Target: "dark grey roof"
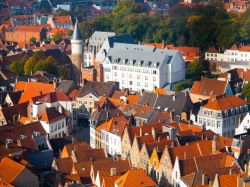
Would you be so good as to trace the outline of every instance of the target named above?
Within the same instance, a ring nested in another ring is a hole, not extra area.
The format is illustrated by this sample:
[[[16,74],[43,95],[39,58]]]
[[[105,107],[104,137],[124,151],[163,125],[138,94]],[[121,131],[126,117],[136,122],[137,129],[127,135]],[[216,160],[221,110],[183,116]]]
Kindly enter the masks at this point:
[[[180,55],[179,51],[175,50],[158,49],[153,46],[147,46],[135,44],[119,43],[115,42],[113,48],[111,48],[107,55],[107,56],[112,64],[117,64],[131,66],[149,67],[152,68],[159,68],[160,65],[164,63],[167,64],[171,64],[175,61],[173,60],[176,55]]]
[[[75,83],[71,80],[62,80],[57,87],[57,91],[60,91],[65,93],[66,94],[70,93],[76,86]]]
[[[109,97],[113,92],[116,89],[118,89],[118,87],[115,82],[102,82],[88,81],[80,91],[78,98],[79,97],[83,97],[89,94],[90,93],[92,93],[98,97],[103,96]]]
[[[132,35],[126,34],[122,34],[114,36],[109,36],[108,39],[109,45],[112,49],[114,44],[115,43],[122,43],[135,44],[135,40],[130,36]]]
[[[188,112],[192,109],[193,105],[192,103],[188,92],[184,93],[181,92],[174,95],[166,95],[158,94],[150,92],[144,92],[142,96],[140,96],[138,103],[139,104],[148,105],[155,108],[159,109],[162,111],[167,111],[174,110],[175,112],[175,114],[179,115],[183,112]]]
[[[74,31],[72,36],[72,40],[83,40],[83,38],[78,25],[78,21],[76,20]]]
[[[15,91],[17,92],[12,92],[8,94],[13,103],[13,105],[20,103],[19,102],[19,100],[22,94],[22,91]]]
[[[45,51],[45,56],[51,56],[61,65],[67,65],[71,64],[71,61],[67,54],[63,52],[59,49],[49,49]]]

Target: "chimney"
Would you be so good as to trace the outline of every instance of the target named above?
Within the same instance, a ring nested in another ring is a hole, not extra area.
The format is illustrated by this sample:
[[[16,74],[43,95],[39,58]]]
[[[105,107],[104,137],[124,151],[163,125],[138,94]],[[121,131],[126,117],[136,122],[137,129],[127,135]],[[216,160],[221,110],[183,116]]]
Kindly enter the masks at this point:
[[[217,135],[214,135],[212,142],[212,154],[215,154],[218,148],[218,144],[219,138]]]
[[[243,186],[244,181],[242,177],[241,178],[239,174],[237,177],[237,187],[243,187],[244,185]]]
[[[170,118],[171,122],[174,121],[174,110],[171,110],[170,113]]]
[[[175,144],[173,140],[171,143],[171,148],[174,148],[175,146]]]
[[[202,185],[205,185],[205,175],[206,174],[202,173]]]
[[[152,135],[155,141],[156,141],[156,130],[153,126],[152,128]]]
[[[177,100],[176,99],[176,95],[173,95],[173,101]]]
[[[187,159],[186,151],[184,151],[184,159]]]
[[[141,138],[143,134],[142,127],[138,127],[140,128],[140,136]]]
[[[116,176],[116,168],[111,168],[111,176]]]

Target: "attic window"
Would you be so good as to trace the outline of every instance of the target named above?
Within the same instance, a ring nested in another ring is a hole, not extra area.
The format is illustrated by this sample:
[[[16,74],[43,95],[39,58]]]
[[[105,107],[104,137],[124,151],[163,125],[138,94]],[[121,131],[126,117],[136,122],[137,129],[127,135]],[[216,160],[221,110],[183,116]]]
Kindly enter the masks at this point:
[[[27,136],[25,135],[20,135],[20,140],[22,140],[27,139]]]
[[[121,185],[123,183],[123,179],[121,179],[117,184],[117,186]]]

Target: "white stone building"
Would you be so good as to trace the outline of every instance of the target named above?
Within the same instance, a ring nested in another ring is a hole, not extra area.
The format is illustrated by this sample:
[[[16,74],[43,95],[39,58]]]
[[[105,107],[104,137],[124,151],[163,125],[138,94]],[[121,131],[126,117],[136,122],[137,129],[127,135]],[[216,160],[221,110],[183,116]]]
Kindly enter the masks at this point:
[[[54,107],[50,107],[52,108],[48,108],[43,111],[40,116],[40,121],[43,127],[48,134],[48,135],[50,139],[54,138],[58,138],[62,137],[67,136],[69,135],[69,131],[67,123],[66,116],[57,111]]]
[[[207,51],[205,54],[205,59],[210,61],[214,61],[231,62],[235,62],[239,61],[244,62],[249,62],[250,60],[250,47],[248,46],[242,46],[238,47],[234,45],[234,46],[229,49],[225,50],[224,53],[220,53],[213,51]]]
[[[128,88],[134,91],[139,91],[143,89],[151,91],[156,87],[164,87],[171,83],[175,83],[182,80],[185,80],[185,63],[179,51],[175,50],[159,49],[152,46],[148,46],[133,44],[114,43],[113,49],[111,48],[106,57],[103,64],[104,70],[104,82],[111,81],[119,82],[120,89]]]
[[[239,125],[235,130],[235,134],[238,135],[244,134],[248,132],[250,129],[250,113],[247,113],[247,114]]]
[[[92,35],[88,40],[84,49],[84,66],[89,66],[94,65],[94,63],[95,57],[97,53],[100,49],[105,41],[111,36],[115,36],[115,33],[113,32],[109,32],[95,31]]]
[[[231,137],[235,135],[235,130],[238,126],[245,115],[249,110],[249,107],[247,102],[233,95],[234,96],[230,96],[216,99],[217,98],[212,97],[209,99],[208,104],[202,106],[198,114],[197,119],[197,125],[202,126],[208,130],[210,129],[218,135]]]
[[[120,155],[121,153],[121,141],[122,135],[126,126],[127,124],[128,126],[128,121],[123,117],[116,117],[111,119],[107,122],[104,122],[104,123],[97,127],[97,130],[101,131],[101,140],[102,148],[105,149],[108,154],[114,156],[118,154]]]

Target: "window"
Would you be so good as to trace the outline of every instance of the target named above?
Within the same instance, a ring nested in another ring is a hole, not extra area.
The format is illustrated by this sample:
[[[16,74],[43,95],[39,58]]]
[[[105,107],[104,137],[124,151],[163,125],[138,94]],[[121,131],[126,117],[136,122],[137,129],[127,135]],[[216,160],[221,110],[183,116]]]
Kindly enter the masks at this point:
[[[137,82],[137,86],[140,86],[140,82]]]
[[[114,72],[114,76],[117,76],[117,72]]]
[[[137,79],[140,79],[140,75],[137,75]]]
[[[123,72],[122,75],[123,78],[125,76]]]
[[[145,83],[145,87],[148,87],[148,83]]]
[[[148,76],[145,76],[145,80],[148,80]]]
[[[156,81],[156,77],[153,77],[153,81]]]
[[[219,121],[217,121],[217,128],[220,128],[221,124],[221,122]]]
[[[130,82],[130,85],[132,85],[132,81],[128,81]]]
[[[132,74],[129,74],[129,78],[132,78]]]

